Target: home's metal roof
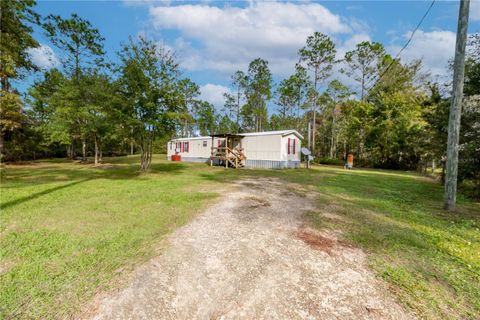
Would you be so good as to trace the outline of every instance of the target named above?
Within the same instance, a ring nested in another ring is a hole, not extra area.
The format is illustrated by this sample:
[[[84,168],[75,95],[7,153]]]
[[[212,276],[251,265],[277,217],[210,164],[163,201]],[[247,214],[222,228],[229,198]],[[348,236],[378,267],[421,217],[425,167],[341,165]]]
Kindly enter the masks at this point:
[[[195,137],[175,138],[170,141],[183,140],[181,141],[188,140],[204,140],[211,139],[211,136],[202,136],[198,137]]]
[[[293,129],[288,130],[267,131],[259,132],[254,132],[234,134],[226,133],[219,134],[215,134],[211,136],[192,137],[180,138],[176,138],[171,140],[171,141],[182,140],[182,141],[187,140],[200,140],[211,139],[212,137],[240,137],[257,136],[276,135],[280,135],[285,136],[290,134],[294,134],[295,135],[301,139],[303,139],[303,136],[297,131]]]
[[[297,131],[293,129],[289,129],[291,130],[284,130],[272,131],[256,132],[246,133],[242,133],[239,135],[248,136],[255,136],[274,135],[280,135],[285,136],[290,134],[294,134],[298,136],[301,139],[303,139],[303,136]]]

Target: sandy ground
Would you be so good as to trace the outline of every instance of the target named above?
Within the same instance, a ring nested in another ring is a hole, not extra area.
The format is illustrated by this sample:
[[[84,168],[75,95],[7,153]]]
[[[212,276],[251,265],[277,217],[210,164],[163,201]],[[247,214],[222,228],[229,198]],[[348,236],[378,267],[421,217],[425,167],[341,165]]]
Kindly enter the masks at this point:
[[[384,285],[366,268],[366,256],[361,250],[353,248],[331,234],[318,232],[304,227],[303,212],[314,209],[312,199],[301,197],[285,188],[277,179],[260,179],[253,181],[242,181],[231,187],[232,191],[190,223],[171,234],[167,251],[135,270],[126,287],[98,298],[95,306],[87,315],[93,319],[412,319],[411,315],[395,302]]]

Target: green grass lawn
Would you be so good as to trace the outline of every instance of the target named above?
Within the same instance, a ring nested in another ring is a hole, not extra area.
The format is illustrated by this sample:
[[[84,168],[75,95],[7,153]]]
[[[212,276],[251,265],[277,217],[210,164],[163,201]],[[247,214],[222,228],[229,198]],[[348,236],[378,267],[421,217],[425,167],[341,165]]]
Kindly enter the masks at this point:
[[[221,191],[222,185],[238,177],[279,177],[288,182],[303,184],[318,195],[318,208],[307,215],[314,227],[341,230],[345,238],[366,251],[372,268],[380,278],[385,279],[399,299],[424,318],[476,318],[480,311],[480,205],[459,196],[459,210],[455,214],[442,211],[443,188],[432,180],[408,173],[372,170],[345,170],[334,167],[321,166],[310,170],[227,170],[203,165],[165,162],[162,156],[156,156],[151,170],[147,175],[138,173],[138,157],[106,159],[109,164],[101,168],[61,160],[36,162],[20,166],[10,165],[1,169],[1,211],[0,318],[61,318],[74,314],[97,292],[107,289],[136,265],[161,251],[161,239],[177,227],[187,222]]]
[[[217,195],[202,185],[211,183],[200,176],[201,170],[210,168],[196,166],[193,171],[188,165],[163,161],[156,157],[150,174],[138,174],[138,157],[128,158],[107,159],[112,165],[99,170],[88,165],[62,161],[42,161],[26,166],[9,166],[2,170],[1,201],[1,283],[0,318],[62,318],[74,312],[96,292],[103,289],[110,284],[112,279],[133,265],[153,255],[159,248],[159,240],[173,229],[189,221],[196,211]]]

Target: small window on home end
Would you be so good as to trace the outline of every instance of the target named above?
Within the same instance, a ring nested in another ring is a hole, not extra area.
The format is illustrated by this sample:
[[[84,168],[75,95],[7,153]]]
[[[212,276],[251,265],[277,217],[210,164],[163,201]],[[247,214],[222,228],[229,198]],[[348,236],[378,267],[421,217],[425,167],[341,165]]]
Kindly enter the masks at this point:
[[[292,138],[288,138],[287,149],[287,153],[290,154],[295,154],[296,152],[296,139]]]
[[[207,141],[203,141],[203,147],[207,147]]]

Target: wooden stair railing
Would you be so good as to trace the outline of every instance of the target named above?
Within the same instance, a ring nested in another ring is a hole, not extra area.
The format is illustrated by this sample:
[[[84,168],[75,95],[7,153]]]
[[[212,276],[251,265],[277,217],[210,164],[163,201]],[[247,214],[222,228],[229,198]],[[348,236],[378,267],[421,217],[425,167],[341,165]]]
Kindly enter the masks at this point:
[[[230,163],[230,166],[235,168],[244,167],[246,158],[242,148],[233,148],[233,149],[226,147],[211,147],[211,159],[218,159],[224,161],[227,168]]]

